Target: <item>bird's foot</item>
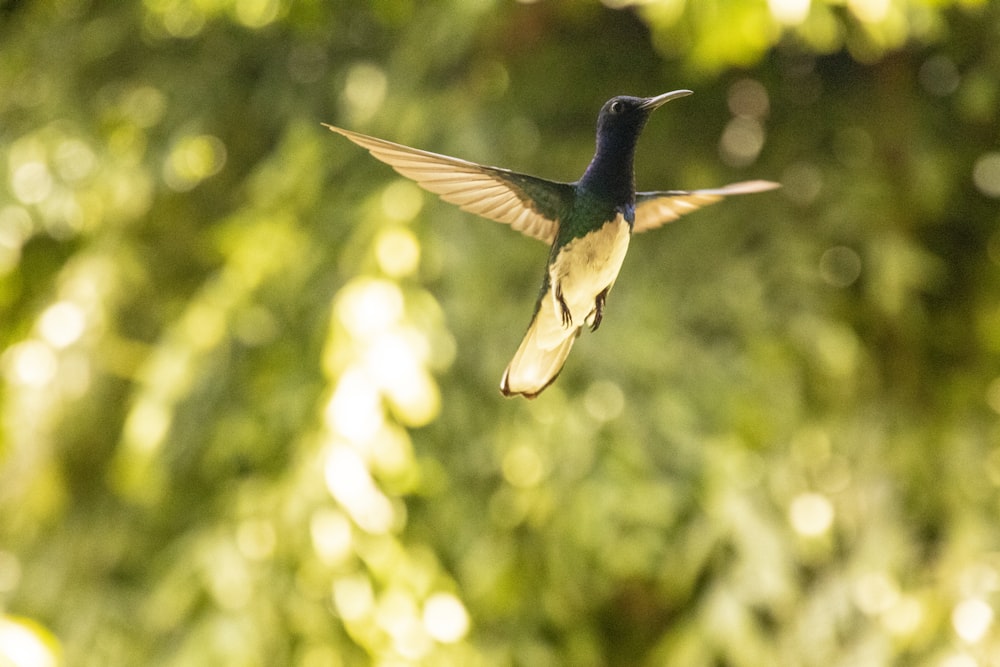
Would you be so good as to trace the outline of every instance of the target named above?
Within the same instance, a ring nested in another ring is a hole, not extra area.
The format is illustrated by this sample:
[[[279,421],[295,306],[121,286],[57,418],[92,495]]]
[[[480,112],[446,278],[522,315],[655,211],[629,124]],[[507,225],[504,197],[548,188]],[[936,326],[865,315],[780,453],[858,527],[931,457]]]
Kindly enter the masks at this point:
[[[563,296],[561,285],[556,285],[555,295],[556,301],[559,307],[561,314],[562,323],[565,328],[570,328],[572,325],[572,314]]]
[[[605,288],[595,297],[594,309],[591,313],[589,319],[590,330],[593,332],[597,330],[601,323],[603,318],[603,312],[607,296],[610,288]]]

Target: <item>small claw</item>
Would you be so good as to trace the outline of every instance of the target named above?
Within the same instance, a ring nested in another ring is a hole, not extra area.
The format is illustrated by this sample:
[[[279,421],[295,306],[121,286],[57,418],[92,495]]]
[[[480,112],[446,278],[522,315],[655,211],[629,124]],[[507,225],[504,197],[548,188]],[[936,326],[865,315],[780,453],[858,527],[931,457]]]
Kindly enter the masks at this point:
[[[572,325],[572,315],[564,299],[561,287],[561,284],[556,286],[555,294],[556,300],[560,308],[562,323],[565,328],[570,328]]]
[[[603,316],[603,312],[607,296],[610,288],[606,288],[600,292],[595,299],[594,309],[591,314],[590,328],[592,332],[596,331],[602,322]]]

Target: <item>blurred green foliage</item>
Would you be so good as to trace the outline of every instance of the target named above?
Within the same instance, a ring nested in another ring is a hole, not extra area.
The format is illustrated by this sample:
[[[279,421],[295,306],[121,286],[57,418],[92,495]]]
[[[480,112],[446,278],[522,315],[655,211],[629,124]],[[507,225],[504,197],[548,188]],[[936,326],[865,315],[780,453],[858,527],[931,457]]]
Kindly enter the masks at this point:
[[[1000,4],[898,0],[572,2],[235,0],[5,0],[0,12],[0,665],[16,667],[139,665],[664,665],[669,666],[1000,665],[1000,212]],[[536,401],[504,400],[496,385],[529,317],[547,251],[535,242],[442,204],[319,125],[324,121],[440,152],[565,180],[577,178],[592,153],[596,110],[613,93],[654,94],[683,86],[697,93],[657,112],[640,142],[636,177],[642,189],[707,187],[745,178],[780,179],[780,192],[731,200],[635,240],[599,334],[582,336],[560,380]]]

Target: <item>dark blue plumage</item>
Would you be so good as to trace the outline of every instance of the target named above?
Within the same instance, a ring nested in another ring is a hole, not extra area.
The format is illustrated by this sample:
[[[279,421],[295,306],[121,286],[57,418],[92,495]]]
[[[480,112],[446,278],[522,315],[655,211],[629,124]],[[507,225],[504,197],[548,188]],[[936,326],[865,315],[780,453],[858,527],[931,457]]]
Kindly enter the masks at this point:
[[[636,143],[651,112],[668,101],[691,94],[685,89],[650,98],[619,96],[607,101],[598,116],[596,153],[581,178],[573,183],[561,183],[416,149],[326,125],[331,130],[345,136],[426,189],[468,211],[504,223],[525,234],[552,244],[532,322],[501,380],[501,391],[506,395],[536,396],[558,376],[574,341],[585,325],[596,331],[602,320],[605,300],[618,275],[632,234],[657,227],[691,211],[729,195],[765,191],[779,186],[769,181],[750,181],[709,190],[635,193],[633,165]]]

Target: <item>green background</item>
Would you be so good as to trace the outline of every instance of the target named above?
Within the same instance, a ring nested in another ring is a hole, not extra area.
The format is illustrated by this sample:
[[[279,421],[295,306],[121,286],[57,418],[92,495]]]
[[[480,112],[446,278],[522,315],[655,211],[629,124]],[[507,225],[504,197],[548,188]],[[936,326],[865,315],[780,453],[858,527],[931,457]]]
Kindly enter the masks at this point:
[[[4,0],[0,8],[0,661],[3,667],[143,665],[347,665],[1000,666],[1000,206],[1000,3],[907,0],[733,0],[626,2],[215,0]],[[696,92],[655,112],[639,144],[635,172],[639,189],[699,188],[759,177],[783,182],[779,191],[728,200],[635,239],[598,333],[581,336],[560,380],[535,401],[502,398],[498,381],[528,322],[548,250],[538,242],[440,203],[320,124],[326,122],[422,148],[561,180],[575,180],[592,154],[596,111],[614,94],[652,95],[681,87]]]

